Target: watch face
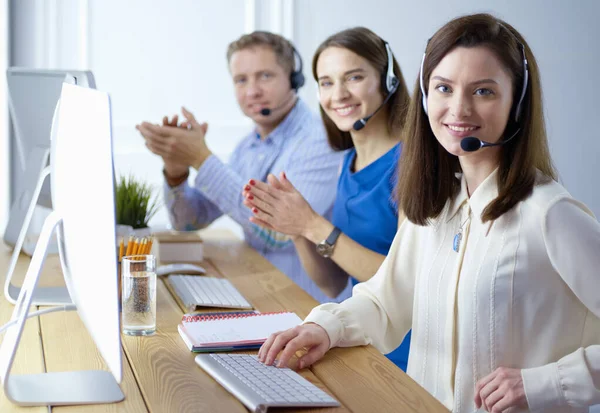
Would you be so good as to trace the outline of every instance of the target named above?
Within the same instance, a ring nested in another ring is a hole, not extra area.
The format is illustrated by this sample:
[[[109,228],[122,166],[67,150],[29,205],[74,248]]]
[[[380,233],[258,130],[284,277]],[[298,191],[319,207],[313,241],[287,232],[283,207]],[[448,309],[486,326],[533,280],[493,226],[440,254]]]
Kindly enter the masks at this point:
[[[327,258],[331,255],[332,251],[332,246],[324,242],[322,242],[316,245],[316,247],[317,253],[322,256],[326,258]]]

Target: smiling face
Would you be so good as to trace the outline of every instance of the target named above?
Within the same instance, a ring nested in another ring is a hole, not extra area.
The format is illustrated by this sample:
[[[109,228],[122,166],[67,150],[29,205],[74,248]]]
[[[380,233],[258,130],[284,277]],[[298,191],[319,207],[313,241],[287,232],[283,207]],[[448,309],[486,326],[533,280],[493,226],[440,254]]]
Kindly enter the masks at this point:
[[[283,103],[290,101],[289,96],[293,93],[290,87],[290,76],[278,61],[275,53],[270,47],[258,46],[237,51],[231,56],[229,64],[230,71],[234,84],[237,101],[244,114],[258,124],[269,124],[277,120],[272,116],[266,117],[260,114],[261,110],[266,108],[275,109],[280,108]],[[276,114],[281,117],[286,114],[280,111]]]
[[[467,48],[457,47],[448,53],[432,71],[429,82],[429,92],[427,97],[430,126],[438,142],[450,153],[457,156],[483,157],[497,156],[500,147],[488,148],[470,153],[464,152],[460,146],[462,138],[473,136],[487,142],[494,143],[502,139],[508,121],[513,99],[513,82],[509,74],[495,54],[484,46]]]
[[[319,101],[324,111],[340,130],[346,132],[352,130],[356,121],[373,113],[383,101],[383,96],[381,92],[381,75],[366,59],[347,49],[338,47],[329,47],[322,52],[317,60],[316,70],[319,86]]]

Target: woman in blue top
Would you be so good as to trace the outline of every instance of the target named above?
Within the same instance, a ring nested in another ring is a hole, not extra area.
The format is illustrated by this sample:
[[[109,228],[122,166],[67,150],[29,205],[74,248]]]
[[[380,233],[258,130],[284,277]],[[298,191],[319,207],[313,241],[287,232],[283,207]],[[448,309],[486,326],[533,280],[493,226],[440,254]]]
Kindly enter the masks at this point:
[[[254,213],[250,221],[288,235],[293,239],[305,270],[322,290],[331,297],[337,297],[350,281],[354,284],[365,281],[374,275],[386,256],[398,227],[398,210],[392,195],[400,150],[400,132],[405,119],[409,103],[409,95],[401,72],[388,44],[373,32],[365,28],[353,28],[336,33],[324,41],[316,51],[312,65],[314,78],[318,81],[320,108],[330,144],[335,150],[348,150],[341,169],[331,222],[315,212],[282,173],[278,179],[270,174],[267,184],[253,179],[243,188],[244,202]],[[410,333],[400,347],[387,356],[399,367],[406,371]]]

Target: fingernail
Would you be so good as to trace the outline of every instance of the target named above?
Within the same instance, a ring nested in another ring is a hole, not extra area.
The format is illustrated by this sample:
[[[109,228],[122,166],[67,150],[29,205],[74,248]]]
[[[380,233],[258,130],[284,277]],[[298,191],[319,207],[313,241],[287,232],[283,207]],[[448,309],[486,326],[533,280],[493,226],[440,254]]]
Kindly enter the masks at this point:
[[[252,179],[249,181],[250,185],[254,185],[257,183]]]
[[[248,191],[252,188],[248,185],[246,185],[244,189],[247,191]]]
[[[305,362],[304,361],[300,361],[298,367],[299,365],[299,369],[303,369],[305,365]]]
[[[287,177],[285,173],[286,172],[283,172],[283,176],[287,181]]]
[[[251,194],[250,196],[249,194],[248,199],[253,200],[254,198]]]
[[[252,210],[254,213],[258,213],[258,209],[257,208],[253,208]]]

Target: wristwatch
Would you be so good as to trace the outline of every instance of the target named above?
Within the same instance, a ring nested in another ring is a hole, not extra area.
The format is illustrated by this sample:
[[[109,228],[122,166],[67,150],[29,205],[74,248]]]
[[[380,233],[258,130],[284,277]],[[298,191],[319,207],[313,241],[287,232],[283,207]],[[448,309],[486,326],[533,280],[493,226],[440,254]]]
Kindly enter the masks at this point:
[[[341,233],[340,229],[335,226],[330,234],[327,238],[316,245],[316,250],[318,254],[325,258],[329,258],[333,253],[336,241]]]

